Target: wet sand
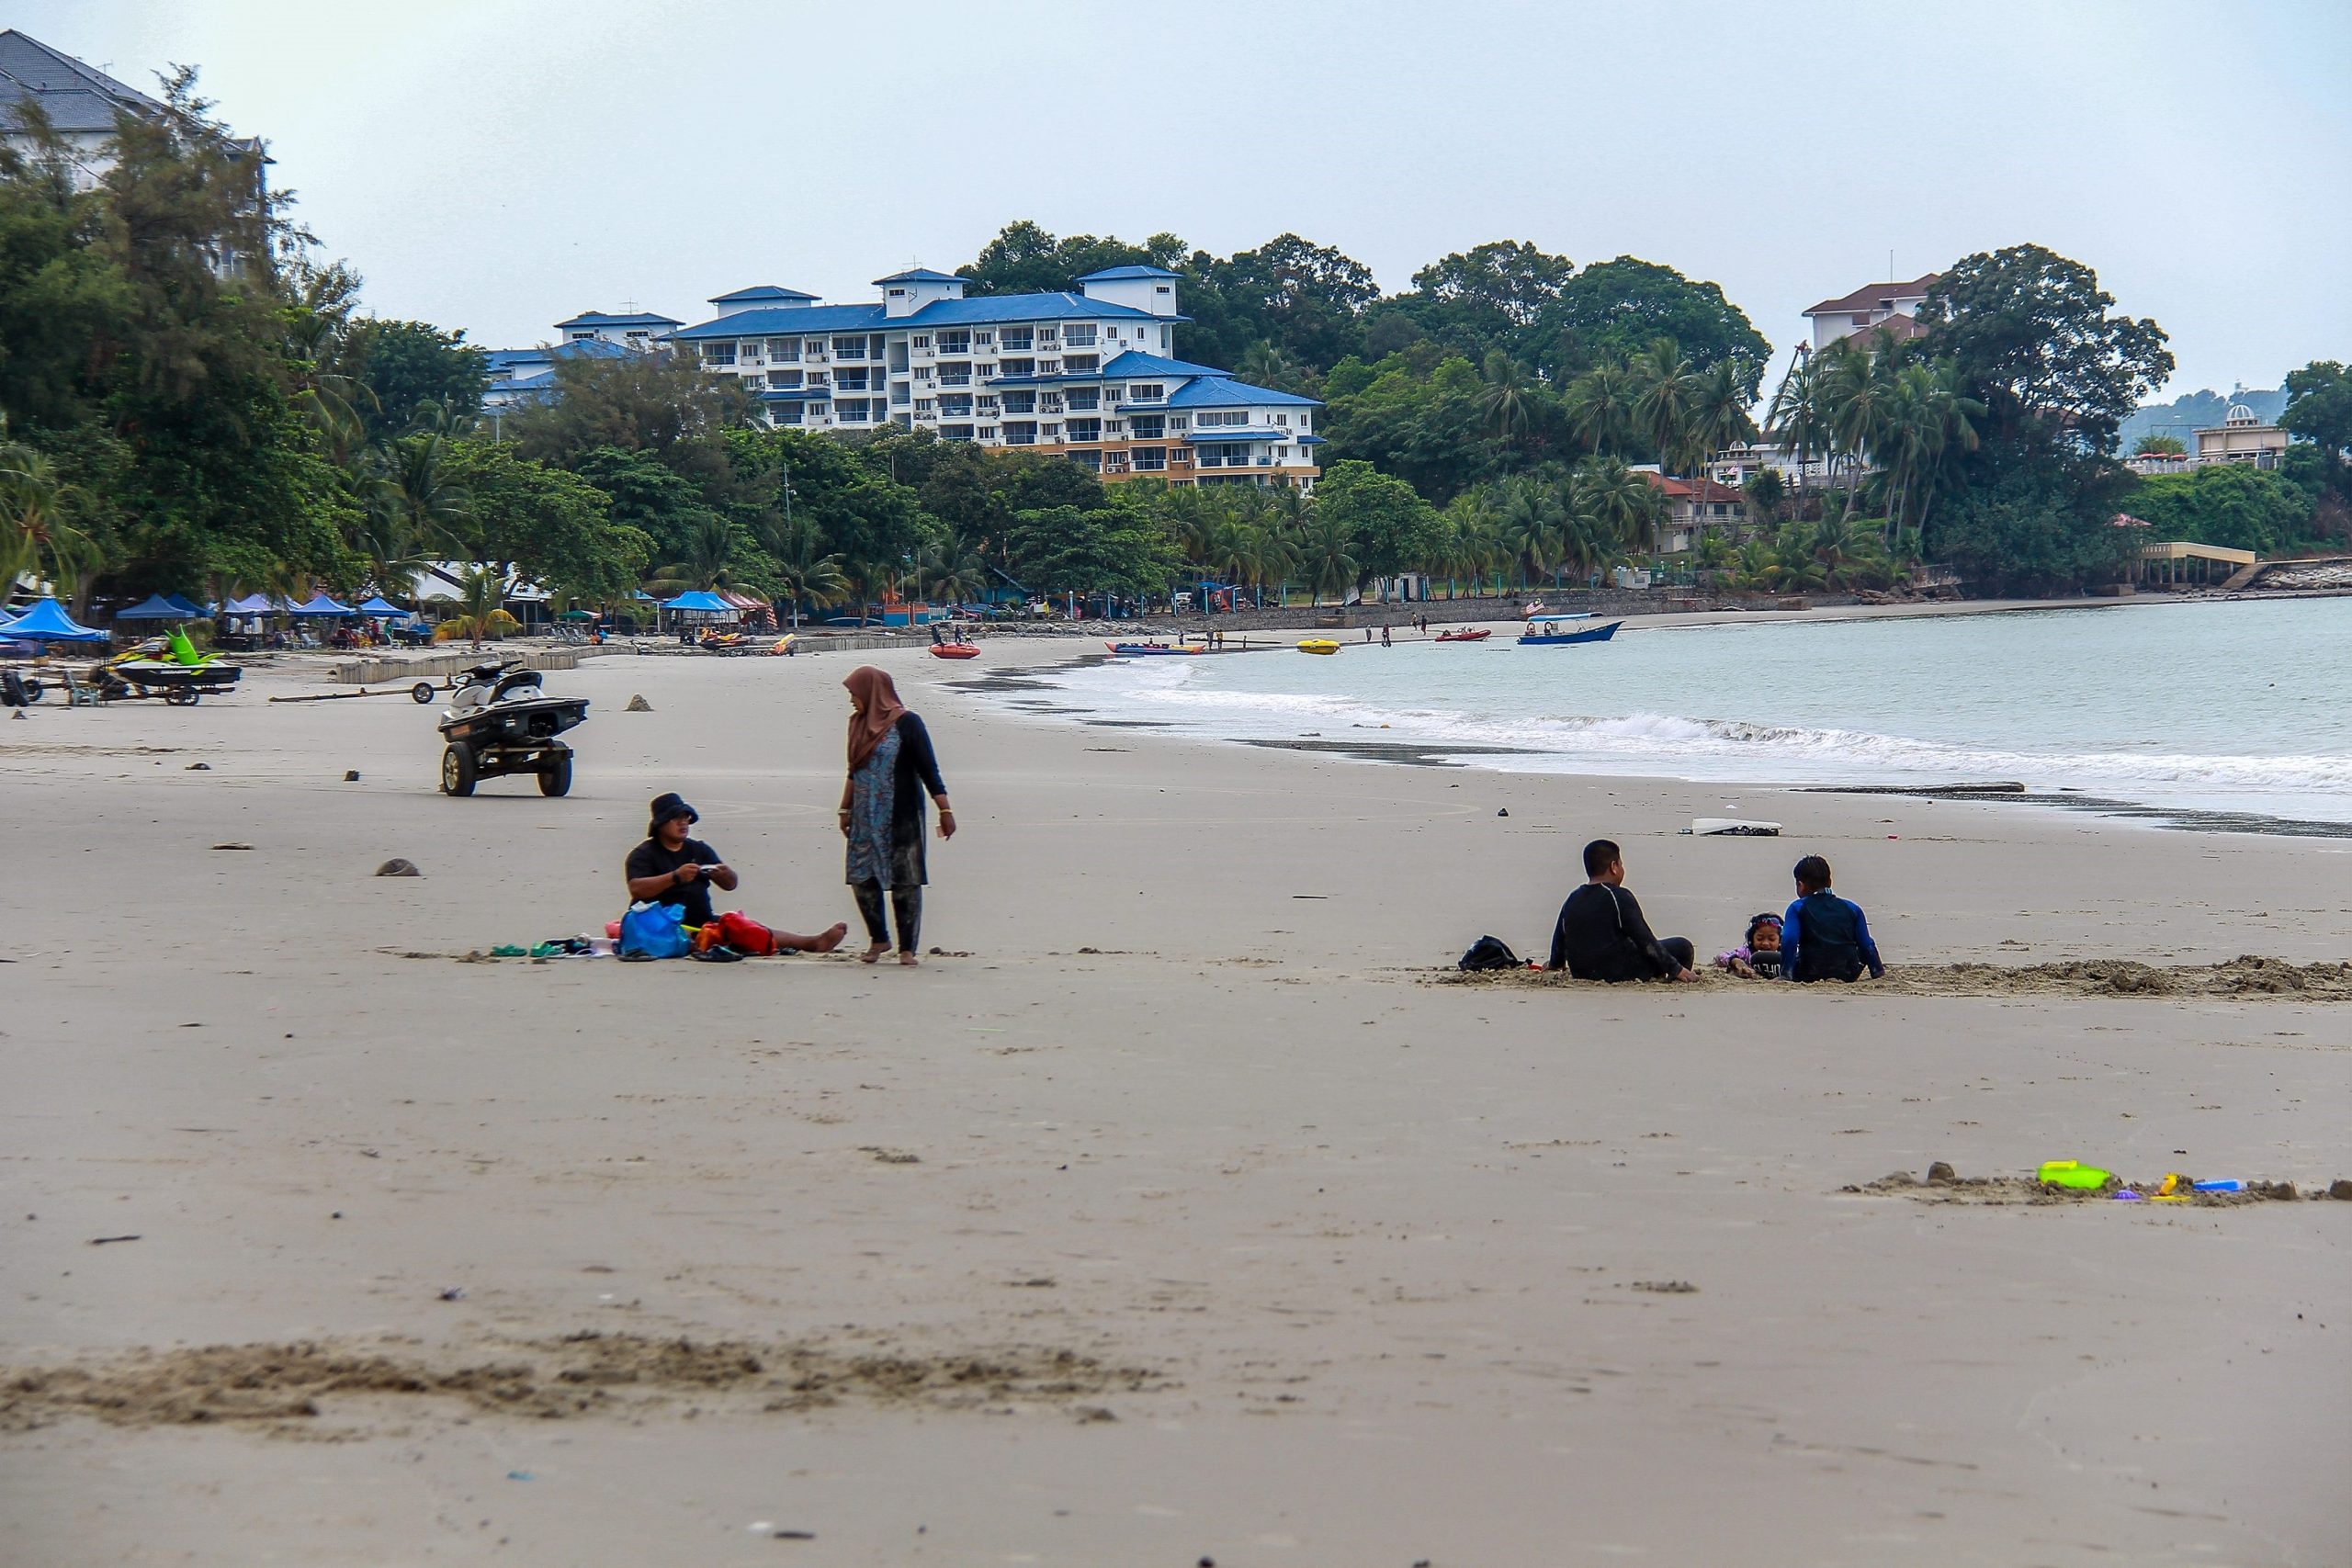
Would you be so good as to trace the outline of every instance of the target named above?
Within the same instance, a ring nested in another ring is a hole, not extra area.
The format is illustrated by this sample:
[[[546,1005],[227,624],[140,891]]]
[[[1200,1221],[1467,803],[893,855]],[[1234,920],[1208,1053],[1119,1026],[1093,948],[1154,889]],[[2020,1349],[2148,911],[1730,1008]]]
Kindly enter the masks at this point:
[[[714,965],[457,961],[457,954],[601,926],[652,793],[681,789],[745,883],[734,904],[797,930],[851,918],[832,826],[846,659],[601,659],[548,684],[594,698],[570,800],[507,781],[466,802],[435,795],[431,713],[401,698],[267,707],[288,673],[201,708],[43,709],[0,728],[17,919],[0,939],[6,1159],[0,1161],[0,1560],[28,1562],[1415,1563],[2335,1562],[2352,1556],[2340,1477],[2352,1442],[2352,1203],[1923,1202],[1870,1184],[1947,1160],[1968,1180],[2017,1180],[2045,1158],[2293,1182],[2305,1194],[2352,1174],[2352,1016],[2335,978],[2352,948],[2352,844],[2146,827],[1980,803],[1405,767],[1014,718],[946,684],[971,672],[881,654],[932,725],[965,831],[934,850],[924,967],[873,970],[837,956]],[[1484,931],[1539,954],[1580,843],[1617,837],[1654,923],[1714,952],[1785,891],[1796,854],[1827,853],[1897,967],[1886,986],[1621,987],[1451,981],[1442,967]],[[1780,840],[1678,838],[1697,814],[1781,819]],[[1045,643],[989,649],[989,665],[1068,656]]]

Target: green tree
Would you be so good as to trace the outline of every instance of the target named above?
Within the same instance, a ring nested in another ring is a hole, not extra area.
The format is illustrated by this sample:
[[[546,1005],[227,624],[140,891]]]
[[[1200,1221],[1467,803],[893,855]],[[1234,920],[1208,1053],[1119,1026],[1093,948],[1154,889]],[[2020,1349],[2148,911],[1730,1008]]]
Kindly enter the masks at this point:
[[[583,476],[522,458],[512,446],[476,437],[447,442],[439,458],[440,477],[468,497],[468,538],[472,558],[497,563],[559,593],[600,604],[619,600],[637,586],[653,558],[654,540],[647,531],[617,516],[615,501]]]
[[[2096,454],[2112,452],[2119,426],[2171,373],[2174,364],[2164,332],[2152,321],[2110,314],[2113,297],[2101,290],[2093,269],[2038,245],[2026,244],[1964,257],[1939,276],[1918,315],[1928,330],[1923,345],[1928,357],[1952,361],[1968,395],[1986,405],[1990,437],[2000,442],[2030,431],[2032,440],[2066,442]]]
[[[2182,540],[2254,551],[2266,557],[2312,541],[2312,498],[2275,472],[2259,471],[2248,464],[2214,462],[2182,474],[2153,476],[2141,482],[2124,502],[2131,513],[2151,525],[2150,537],[2160,540]]]
[[[2133,446],[2134,455],[2185,456],[2187,451],[2186,446],[2178,437],[2161,434],[2148,434],[2140,437]]]
[[[353,323],[340,350],[347,373],[367,394],[358,404],[368,439],[381,441],[409,430],[423,404],[470,415],[480,407],[488,379],[486,355],[464,341],[464,330],[447,331],[421,321],[365,320]]]
[[[1356,562],[1359,582],[1365,578],[1392,576],[1433,558],[1443,534],[1437,513],[1410,485],[1362,461],[1341,460],[1327,469],[1317,488],[1315,508],[1317,528],[1329,525],[1343,531],[1347,543],[1346,554]]]
[[[2290,400],[2279,423],[2289,433],[2312,444],[2322,455],[2324,483],[2340,498],[2352,499],[2352,462],[2347,462],[2347,453],[2352,453],[2352,372],[2338,362],[2316,361],[2289,374],[2285,380]]]
[[[1729,359],[1744,362],[1743,388],[1752,401],[1771,348],[1743,312],[1727,301],[1719,285],[1690,280],[1673,268],[1623,255],[1611,262],[1590,265],[1564,285],[1527,333],[1529,357],[1538,369],[1558,381],[1573,377],[1611,357],[1631,358],[1660,336],[1673,340],[1695,368],[1703,371]]]

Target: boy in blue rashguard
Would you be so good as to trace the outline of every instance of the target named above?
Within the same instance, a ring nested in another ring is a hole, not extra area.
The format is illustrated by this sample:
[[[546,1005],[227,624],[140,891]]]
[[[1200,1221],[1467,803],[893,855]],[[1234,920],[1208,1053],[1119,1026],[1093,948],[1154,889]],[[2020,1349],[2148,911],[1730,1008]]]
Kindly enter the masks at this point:
[[[1793,868],[1799,897],[1788,908],[1782,925],[1782,976],[1798,983],[1832,979],[1849,983],[1858,980],[1866,966],[1872,978],[1883,977],[1884,967],[1860,908],[1831,892],[1831,872],[1826,858],[1808,854]]]

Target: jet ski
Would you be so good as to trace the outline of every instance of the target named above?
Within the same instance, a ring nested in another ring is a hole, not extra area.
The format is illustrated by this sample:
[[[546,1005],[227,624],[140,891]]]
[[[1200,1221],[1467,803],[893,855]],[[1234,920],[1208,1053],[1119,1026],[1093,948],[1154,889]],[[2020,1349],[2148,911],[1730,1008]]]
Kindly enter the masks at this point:
[[[523,773],[536,773],[542,795],[558,797],[569,792],[571,775],[572,749],[554,738],[586,719],[588,698],[548,696],[543,692],[541,672],[504,662],[491,662],[468,668],[437,725],[446,744],[439,782],[443,792],[457,797],[470,795],[478,779]]]

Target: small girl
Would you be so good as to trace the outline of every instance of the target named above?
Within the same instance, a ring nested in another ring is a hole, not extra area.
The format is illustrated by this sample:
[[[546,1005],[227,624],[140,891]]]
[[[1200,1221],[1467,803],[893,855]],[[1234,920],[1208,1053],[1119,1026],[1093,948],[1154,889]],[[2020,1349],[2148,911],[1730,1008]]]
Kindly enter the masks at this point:
[[[1714,964],[1744,978],[1780,979],[1781,974],[1781,916],[1765,912],[1751,918],[1741,946],[1715,956]]]

